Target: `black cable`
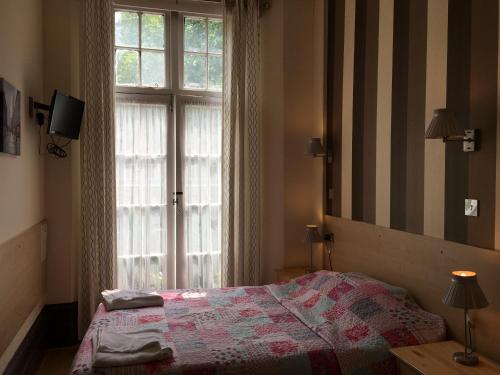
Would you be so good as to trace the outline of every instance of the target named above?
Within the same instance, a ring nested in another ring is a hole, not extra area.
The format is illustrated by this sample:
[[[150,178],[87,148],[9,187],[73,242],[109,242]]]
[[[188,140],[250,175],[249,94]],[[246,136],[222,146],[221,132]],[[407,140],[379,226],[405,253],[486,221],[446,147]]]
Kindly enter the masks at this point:
[[[331,254],[333,246],[333,235],[332,235],[330,240],[327,240],[325,241],[326,243],[328,254],[328,258],[329,260],[330,270],[334,271],[333,270],[331,256]]]
[[[58,145],[55,141],[53,136],[51,134],[51,140],[52,142],[47,143],[47,152],[52,155],[53,155],[57,158],[63,158],[67,157],[67,153],[64,149],[66,146],[70,144],[72,140],[70,138],[65,144],[61,145]]]
[[[39,140],[38,149],[39,155],[42,155],[41,149],[42,141],[42,126],[39,126]]]

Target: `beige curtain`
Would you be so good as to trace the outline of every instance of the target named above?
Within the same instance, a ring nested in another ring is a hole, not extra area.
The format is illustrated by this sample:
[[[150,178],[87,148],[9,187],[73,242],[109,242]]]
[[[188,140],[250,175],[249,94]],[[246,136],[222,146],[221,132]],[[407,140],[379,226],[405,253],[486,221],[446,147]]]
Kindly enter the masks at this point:
[[[81,144],[81,231],[82,236],[80,268],[79,299],[79,331],[81,335],[85,332],[100,300],[100,291],[111,288],[115,285],[115,191],[114,143],[113,50],[113,30],[114,20],[112,0],[82,0],[81,59],[81,83],[83,99],[86,103],[84,123],[82,127]]]
[[[260,116],[258,96],[258,81],[260,60],[259,31],[259,0],[236,0],[225,2],[224,17],[224,65],[222,174],[222,282],[223,286],[254,285],[260,282],[259,217],[260,201]]]

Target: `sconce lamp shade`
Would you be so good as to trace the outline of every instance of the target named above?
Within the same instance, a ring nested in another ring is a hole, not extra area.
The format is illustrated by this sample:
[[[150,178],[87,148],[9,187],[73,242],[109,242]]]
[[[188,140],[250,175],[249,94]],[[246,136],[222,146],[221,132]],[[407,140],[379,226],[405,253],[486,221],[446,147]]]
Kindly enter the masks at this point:
[[[306,225],[305,236],[305,242],[309,244],[322,242],[322,239],[320,234],[318,230],[318,226],[316,225]]]
[[[446,294],[443,298],[443,303],[453,307],[465,309],[479,309],[488,306],[488,302],[477,281],[477,276],[475,272],[467,271],[454,271],[452,274],[451,284]]]
[[[441,108],[439,109],[435,109],[432,120],[427,129],[425,135],[425,139],[433,139],[454,140],[463,140],[463,130],[462,133],[458,130],[458,126],[454,115],[450,111],[445,108]]]
[[[326,155],[326,151],[321,142],[321,138],[311,138],[309,142],[308,147],[306,151],[306,155],[310,155],[314,157],[319,156],[324,156]]]

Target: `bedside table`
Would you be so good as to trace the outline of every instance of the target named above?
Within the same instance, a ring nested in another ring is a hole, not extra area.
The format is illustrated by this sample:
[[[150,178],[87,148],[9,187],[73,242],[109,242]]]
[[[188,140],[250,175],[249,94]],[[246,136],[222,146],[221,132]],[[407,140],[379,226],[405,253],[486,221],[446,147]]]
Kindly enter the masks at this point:
[[[479,362],[477,366],[468,367],[455,362],[452,357],[453,353],[463,351],[465,347],[457,342],[453,341],[445,341],[436,343],[396,348],[391,349],[390,352],[396,356],[400,375],[489,375],[500,374],[500,365],[490,360],[479,355]]]
[[[277,276],[277,281],[280,282],[287,282],[294,278],[305,275],[305,274],[309,273],[307,267],[291,267],[287,268],[279,269],[276,270]]]

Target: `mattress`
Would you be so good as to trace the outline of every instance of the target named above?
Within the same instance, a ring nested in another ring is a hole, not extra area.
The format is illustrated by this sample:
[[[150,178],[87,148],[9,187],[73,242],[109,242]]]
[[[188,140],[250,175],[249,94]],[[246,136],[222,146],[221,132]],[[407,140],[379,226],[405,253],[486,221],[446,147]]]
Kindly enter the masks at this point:
[[[342,274],[326,271],[320,271],[285,283],[265,286],[210,289],[176,290],[160,292],[165,301],[164,307],[109,311],[100,305],[76,355],[71,371],[73,375],[94,374],[147,374],[151,375],[186,374],[344,374],[396,374],[395,362],[388,348],[444,340],[444,323],[441,318],[420,309],[404,290],[358,274]],[[92,336],[98,327],[130,328],[135,327],[158,327],[164,332],[165,342],[173,349],[173,356],[167,360],[142,365],[101,369],[92,369]]]

